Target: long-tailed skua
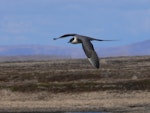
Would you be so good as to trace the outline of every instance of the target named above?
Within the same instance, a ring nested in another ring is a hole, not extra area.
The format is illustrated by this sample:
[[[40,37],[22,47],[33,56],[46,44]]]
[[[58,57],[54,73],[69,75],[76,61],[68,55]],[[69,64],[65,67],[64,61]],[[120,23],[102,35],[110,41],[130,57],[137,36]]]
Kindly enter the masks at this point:
[[[92,45],[91,41],[95,41],[93,40],[98,41],[113,41],[111,40],[106,40],[98,39],[90,37],[77,34],[67,34],[63,35],[57,38],[54,38],[54,40],[56,40],[61,38],[70,37],[68,36],[73,36],[73,39],[72,37],[68,43],[77,44],[82,44],[83,49],[89,61],[92,65],[93,66],[97,68],[99,68],[99,58],[97,54],[94,49],[93,45]]]

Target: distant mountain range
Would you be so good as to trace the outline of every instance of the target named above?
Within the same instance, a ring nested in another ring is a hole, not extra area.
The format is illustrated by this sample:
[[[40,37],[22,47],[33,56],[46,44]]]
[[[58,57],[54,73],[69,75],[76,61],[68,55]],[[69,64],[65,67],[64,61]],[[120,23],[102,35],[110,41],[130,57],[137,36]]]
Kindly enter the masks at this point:
[[[98,53],[103,56],[107,56],[105,57],[110,56],[136,56],[140,55],[138,56],[145,55],[150,55],[150,40],[146,40],[146,41],[141,42],[128,45],[116,47],[102,48],[98,50]]]
[[[58,58],[76,58],[85,57],[85,56],[82,49],[79,49],[77,47],[75,52],[74,49],[76,48],[60,47],[48,46],[30,45],[31,46],[25,45],[20,45],[16,46],[0,46],[0,56],[24,56],[33,55],[37,56],[38,55],[49,56],[53,56],[53,58],[57,57]],[[96,47],[96,52],[98,53],[100,57],[104,57],[119,56],[127,56],[144,55],[150,55],[150,40],[146,40],[146,41],[141,42],[129,45],[116,47],[97,48]]]
[[[41,55],[45,56],[49,55],[56,56],[66,57],[70,56],[68,51],[63,51],[66,49],[62,47],[47,46],[35,45],[16,45],[14,46],[0,46],[0,56],[21,56],[36,55],[34,56]]]

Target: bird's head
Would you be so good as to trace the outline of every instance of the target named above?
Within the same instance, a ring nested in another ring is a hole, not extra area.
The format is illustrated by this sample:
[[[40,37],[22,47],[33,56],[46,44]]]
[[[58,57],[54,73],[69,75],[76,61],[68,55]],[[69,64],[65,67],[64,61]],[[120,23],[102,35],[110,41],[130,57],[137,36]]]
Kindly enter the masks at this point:
[[[74,38],[72,38],[67,42],[69,43],[73,43]]]
[[[74,37],[70,39],[68,43],[76,44],[81,43],[81,40],[75,37]]]

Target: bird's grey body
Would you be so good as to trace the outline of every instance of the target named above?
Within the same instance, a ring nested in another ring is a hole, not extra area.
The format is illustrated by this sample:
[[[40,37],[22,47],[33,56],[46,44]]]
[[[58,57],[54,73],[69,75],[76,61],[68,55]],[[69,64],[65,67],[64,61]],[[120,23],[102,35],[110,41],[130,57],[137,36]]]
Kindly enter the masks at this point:
[[[91,41],[95,40],[98,41],[108,41],[110,40],[105,40],[97,39],[86,36],[75,34],[67,34],[63,35],[58,38],[54,38],[54,40],[61,38],[70,37],[68,36],[72,36],[74,37],[70,39],[69,43],[76,44],[77,44],[81,43],[84,51],[86,55],[87,56],[89,61],[94,67],[99,68],[99,59],[97,53],[96,53],[92,44]]]

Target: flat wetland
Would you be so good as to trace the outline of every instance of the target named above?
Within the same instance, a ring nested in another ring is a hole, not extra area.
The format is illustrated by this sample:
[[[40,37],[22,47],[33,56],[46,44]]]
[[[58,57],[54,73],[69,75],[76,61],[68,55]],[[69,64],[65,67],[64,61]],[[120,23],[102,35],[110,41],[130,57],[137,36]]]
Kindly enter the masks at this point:
[[[0,112],[49,112],[49,111],[53,112],[62,111],[60,112],[71,111],[91,111],[114,112],[134,113],[138,112],[142,113],[146,113],[150,112],[150,56],[134,56],[130,57],[118,57],[100,58],[100,68],[98,69],[93,68],[87,59],[75,59],[53,60],[31,61],[10,61],[0,62]]]

